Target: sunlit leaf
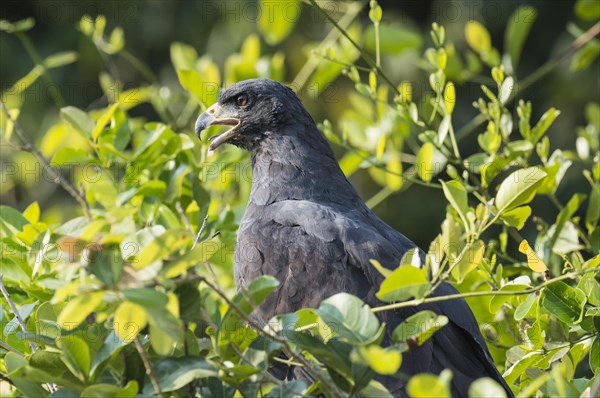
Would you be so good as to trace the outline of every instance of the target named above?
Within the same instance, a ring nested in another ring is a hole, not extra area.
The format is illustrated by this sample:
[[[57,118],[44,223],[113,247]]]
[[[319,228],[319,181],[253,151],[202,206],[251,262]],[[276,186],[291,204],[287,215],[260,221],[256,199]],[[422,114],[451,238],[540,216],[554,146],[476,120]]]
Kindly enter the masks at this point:
[[[530,168],[520,169],[514,172],[506,178],[501,184],[496,195],[495,204],[500,214],[513,208],[529,203],[535,195],[536,189],[541,183],[544,177],[546,177],[546,173],[537,167],[528,167]]]
[[[405,300],[412,297],[417,298],[421,298],[428,290],[430,286],[426,271],[415,267],[411,265],[407,265],[396,268],[382,283],[377,295],[380,300],[388,302]]]
[[[526,299],[515,309],[514,316],[515,320],[520,320],[524,319],[537,299],[537,295],[534,293],[530,293],[532,294],[527,295]]]
[[[541,260],[535,251],[534,251],[526,240],[523,240],[519,246],[519,251],[527,256],[527,261],[529,268],[536,272],[544,272],[548,269],[542,258]]]
[[[404,183],[404,179],[402,175],[402,164],[399,156],[395,154],[391,154],[387,163],[386,166],[387,171],[386,176],[386,183],[387,187],[394,191],[399,191],[402,187]]]
[[[503,387],[498,382],[491,378],[487,377],[483,377],[476,380],[469,386],[468,394],[469,398],[482,397],[487,397],[506,398],[506,392]]]
[[[359,350],[360,354],[374,371],[380,374],[388,375],[392,375],[396,373],[400,367],[402,360],[401,353],[394,349],[385,349],[376,345],[372,345],[365,347],[360,347]]]
[[[393,342],[407,342],[412,347],[421,345],[430,338],[436,331],[440,329],[448,323],[448,319],[446,316],[437,314],[432,311],[424,310],[410,316],[394,329],[392,336]]]
[[[184,247],[191,242],[191,234],[186,229],[174,229],[168,231],[152,240],[151,242],[143,247],[132,264],[137,269],[142,269],[154,262],[160,260]]]
[[[502,216],[502,220],[508,225],[517,228],[518,230],[522,229],[532,212],[531,207],[527,206],[522,206],[506,211]]]
[[[583,314],[583,307],[586,301],[585,293],[581,289],[572,287],[561,281],[557,281],[549,285],[543,290],[540,301],[541,305],[548,311],[563,322],[568,324],[580,321]]]
[[[451,274],[459,283],[473,270],[480,264],[485,252],[485,244],[480,239],[467,245],[451,265],[452,269]]]
[[[423,40],[420,34],[409,28],[404,24],[397,24],[389,23],[384,20],[379,26],[380,44],[380,49],[383,54],[399,54],[406,50],[413,49],[417,49],[421,48]],[[366,28],[364,35],[365,46],[371,53],[375,51],[375,28],[371,25]]]
[[[165,358],[158,361],[154,364],[154,371],[159,382],[162,392],[168,392],[178,390],[196,379],[203,379],[217,376],[217,370],[205,360],[201,358],[185,357],[176,358]],[[151,383],[146,383],[143,392],[147,395],[155,392]]]
[[[105,398],[134,398],[138,391],[138,385],[135,380],[131,380],[123,387],[110,384],[105,384],[101,383],[92,385],[84,389],[81,393],[80,398],[96,398],[100,397]]]
[[[467,42],[472,49],[478,53],[483,53],[491,49],[491,38],[489,33],[485,27],[480,23],[476,21],[469,21],[465,26],[465,37]]]
[[[123,342],[132,342],[138,334],[147,326],[147,318],[146,313],[140,305],[127,301],[123,301],[116,310],[114,316],[113,325],[115,333]]]
[[[411,377],[407,385],[407,392],[410,398],[415,398],[426,397],[449,398],[451,397],[450,389],[448,385],[441,381],[439,376],[423,373]]]
[[[435,170],[434,157],[434,144],[427,142],[422,146],[418,152],[417,157],[416,166],[418,175],[423,181],[428,182],[433,178],[434,174],[436,174]]]
[[[75,130],[82,134],[86,137],[90,137],[92,132],[95,128],[95,124],[88,114],[75,107],[69,106],[68,107],[62,108],[60,112],[61,118],[67,122],[76,129]]]
[[[468,201],[467,192],[464,186],[460,181],[456,180],[446,182],[442,181],[441,182],[444,194],[446,198],[451,205],[458,213],[465,226],[467,225],[466,218],[466,214],[468,210]]]
[[[333,328],[339,337],[351,343],[367,343],[376,339],[379,333],[380,324],[378,319],[371,311],[370,307],[358,298],[348,293],[338,293],[322,302],[316,312],[323,321]]]
[[[291,32],[300,16],[301,10],[300,0],[260,0],[260,17],[257,24],[259,31],[269,45],[276,45],[285,39]]]
[[[0,20],[0,30],[9,33],[14,33],[23,32],[31,29],[35,24],[35,19],[31,17],[28,18],[12,22],[4,19]]]
[[[518,67],[522,51],[526,40],[530,30],[537,17],[537,12],[535,8],[531,6],[519,6],[508,19],[504,41],[506,47],[506,51],[509,55],[513,69]]]
[[[75,328],[92,312],[96,309],[101,302],[104,295],[104,291],[95,291],[97,292],[84,293],[75,297],[69,301],[58,317],[57,322],[64,328],[68,330]]]

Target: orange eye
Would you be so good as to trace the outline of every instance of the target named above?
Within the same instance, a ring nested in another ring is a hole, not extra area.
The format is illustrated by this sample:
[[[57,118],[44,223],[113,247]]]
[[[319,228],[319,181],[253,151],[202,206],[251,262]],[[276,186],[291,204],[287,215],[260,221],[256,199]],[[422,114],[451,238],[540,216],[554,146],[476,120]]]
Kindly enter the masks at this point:
[[[238,96],[236,101],[238,106],[244,106],[247,104],[248,100],[246,95],[242,94],[243,95]]]

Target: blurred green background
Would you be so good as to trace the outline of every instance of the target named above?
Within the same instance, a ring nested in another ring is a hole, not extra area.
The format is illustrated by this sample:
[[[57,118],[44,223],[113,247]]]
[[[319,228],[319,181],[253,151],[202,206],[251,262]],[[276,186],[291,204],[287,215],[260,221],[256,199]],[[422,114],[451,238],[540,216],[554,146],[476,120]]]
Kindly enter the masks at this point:
[[[201,55],[208,55],[218,67],[226,85],[231,83],[228,79],[243,77],[243,67],[230,77],[225,66],[240,49],[244,41],[254,33],[260,41],[260,53],[266,60],[248,75],[261,74],[260,67],[269,68],[286,83],[302,83],[298,94],[317,122],[328,119],[336,129],[343,129],[339,122],[350,107],[349,100],[355,84],[341,74],[331,81],[326,66],[331,63],[314,50],[335,29],[324,16],[305,3],[288,9],[287,18],[295,22],[289,37],[274,46],[257,25],[263,10],[255,1],[73,1],[2,1],[0,18],[12,22],[32,17],[36,24],[24,34],[41,58],[63,51],[77,51],[77,61],[52,70],[18,95],[23,104],[19,121],[36,143],[51,154],[52,146],[72,144],[68,135],[60,139],[65,142],[45,142],[49,128],[58,120],[60,107],[70,105],[89,111],[107,106],[108,101],[98,75],[106,71],[123,84],[120,90],[152,86],[151,96],[159,96],[176,122],[171,124],[179,132],[191,132],[200,107],[189,108],[181,98],[185,94],[172,63],[170,50],[173,42],[187,43]],[[381,1],[387,49],[382,57],[383,68],[395,83],[410,81],[413,85],[413,99],[424,99],[431,90],[427,81],[428,73],[419,60],[424,49],[432,44],[429,34],[432,21],[445,25],[447,40],[454,43],[457,52],[465,51],[464,24],[472,19],[482,22],[491,34],[493,46],[503,53],[505,29],[509,18],[518,5],[529,4],[537,9],[537,19],[526,42],[516,76],[520,78],[527,76],[549,60],[560,55],[578,33],[592,25],[583,11],[576,15],[574,1],[495,1],[469,0],[462,2],[408,0],[404,1]],[[578,72],[569,58],[542,80],[520,94],[534,104],[532,120],[537,120],[546,109],[554,105],[562,114],[548,133],[554,148],[574,151],[578,126],[585,126],[584,105],[591,101],[598,101],[600,71],[597,58],[590,68]],[[387,222],[425,248],[433,238],[445,214],[445,201],[441,191],[413,185],[408,189],[392,194],[375,207],[375,211]],[[2,170],[1,203],[21,210],[36,199],[42,208],[58,210],[55,217],[68,206],[77,211],[76,205],[54,184],[41,178],[34,165],[26,166],[28,157],[2,141]],[[3,30],[0,34],[0,82],[3,96],[35,66],[31,49],[25,48],[23,38]],[[80,32],[80,20],[85,14],[94,19],[99,15],[106,16],[106,36],[116,27],[122,27],[126,50],[109,57],[101,55],[90,38]],[[471,105],[481,95],[480,84],[493,82],[484,68],[481,73],[466,77],[456,89],[458,100],[453,118],[456,127],[466,123],[478,112]],[[351,8],[362,4],[352,26],[357,38],[369,48],[368,2],[321,1],[320,5],[337,21]],[[585,183],[579,165],[574,164],[556,194],[563,201]],[[381,189],[365,169],[352,174],[351,180],[366,201]],[[131,107],[128,114],[146,121],[166,120],[150,98]],[[464,155],[477,151],[476,137],[472,135],[459,144]],[[234,206],[243,209],[247,193],[241,192]],[[545,219],[552,219],[557,211],[548,205]],[[344,149],[333,147],[340,156]],[[183,112],[190,117],[177,118]]]

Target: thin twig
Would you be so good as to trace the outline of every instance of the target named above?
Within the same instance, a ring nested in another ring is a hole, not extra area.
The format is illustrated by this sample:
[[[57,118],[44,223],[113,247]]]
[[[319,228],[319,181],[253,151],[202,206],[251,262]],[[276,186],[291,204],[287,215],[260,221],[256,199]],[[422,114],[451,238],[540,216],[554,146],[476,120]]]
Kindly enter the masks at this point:
[[[308,0],[326,19],[333,24],[335,28],[339,30],[342,35],[350,42],[352,46],[356,48],[359,52],[361,56],[370,67],[377,72],[394,92],[397,95],[401,94],[396,86],[382,69],[382,68],[378,66],[375,60],[357,43],[353,40],[343,27],[340,26],[336,20],[332,17],[323,9],[319,6],[315,0]]]
[[[514,99],[530,86],[539,80],[550,72],[562,62],[571,56],[580,48],[592,40],[600,33],[600,22],[598,22],[577,38],[556,57],[550,60],[530,74],[527,78],[523,79],[516,87],[514,91],[511,95],[509,101]]]
[[[362,8],[362,6],[358,7],[354,3],[350,3],[351,7],[347,7],[347,11],[340,19],[338,25],[331,30],[319,46],[319,49],[327,48],[330,44],[334,42],[339,38],[341,33],[340,28],[343,29],[347,28],[356,17]],[[319,64],[319,60],[315,54],[310,56],[296,76],[293,82],[293,87],[299,92],[315,69],[316,69]]]
[[[159,381],[154,372],[152,364],[140,340],[138,335],[134,340],[134,344],[137,351],[141,358],[143,363],[146,370],[146,373],[152,384],[155,391],[159,398],[164,398],[164,394],[161,390]]]
[[[201,235],[206,227],[207,221],[209,216],[207,214],[204,219],[202,224],[196,236],[195,240],[191,249],[193,250],[197,245],[199,241]]]
[[[321,384],[333,392],[337,396],[342,397],[346,396],[341,392],[340,392],[337,386],[333,384],[326,378],[322,376],[319,372],[315,371],[309,362],[305,359],[303,355],[298,353],[292,348],[287,340],[275,334],[269,333],[254,319],[241,309],[234,303],[218,288],[202,276],[198,276],[197,280],[203,282],[220,297],[225,301],[227,305],[240,315],[241,318],[258,333],[263,336],[282,345],[284,353],[290,357],[295,358],[312,377],[320,381]]]
[[[372,312],[378,312],[395,309],[409,307],[417,306],[422,304],[445,301],[463,298],[487,296],[504,296],[523,295],[537,292],[549,285],[558,281],[575,278],[575,277],[592,272],[600,272],[600,267],[593,268],[565,274],[548,280],[538,286],[520,291],[479,291],[466,293],[462,293],[419,299],[415,299],[402,302],[385,305],[372,308]]]
[[[14,132],[23,144],[23,150],[32,154],[42,165],[54,182],[67,191],[74,199],[78,201],[88,219],[92,219],[89,205],[82,193],[75,188],[68,180],[64,178],[60,172],[54,167],[50,163],[42,153],[38,150],[20,125],[10,114],[4,102],[0,99],[0,105],[8,121],[13,124]]]
[[[8,303],[17,320],[17,321],[21,328],[23,332],[27,332],[27,328],[25,323],[18,310],[15,304],[11,298],[3,283],[3,276],[4,275],[0,274],[0,290]],[[30,341],[28,341],[32,352],[36,352],[36,348],[34,344]]]
[[[186,228],[187,230],[192,231],[191,225],[189,219],[187,215],[183,209],[181,204],[179,200],[175,203],[175,207],[177,211],[183,220]]]
[[[1,340],[0,341],[0,347],[1,347],[16,354],[17,354],[22,357],[25,357],[25,355],[13,347],[8,343]]]
[[[592,40],[600,33],[600,22],[598,22],[575,40],[568,46],[556,57],[548,61],[533,72],[515,86],[515,90],[511,94],[507,102],[507,104],[514,100],[528,88],[544,77],[565,60],[576,52],[580,48]],[[486,120],[484,114],[478,114],[457,133],[457,139],[459,142],[469,136],[476,131],[479,126],[483,124]]]

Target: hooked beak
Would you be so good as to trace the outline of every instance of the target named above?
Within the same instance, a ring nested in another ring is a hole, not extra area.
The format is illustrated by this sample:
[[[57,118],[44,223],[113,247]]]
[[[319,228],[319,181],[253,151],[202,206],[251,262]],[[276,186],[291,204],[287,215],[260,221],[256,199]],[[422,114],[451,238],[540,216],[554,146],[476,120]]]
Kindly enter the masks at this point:
[[[208,138],[208,141],[212,141],[209,147],[209,151],[211,152],[221,145],[226,142],[237,134],[237,129],[242,121],[238,118],[232,117],[226,117],[225,115],[221,115],[222,110],[218,103],[215,103],[199,116],[195,124],[195,132],[200,139],[200,133],[207,128],[214,125],[222,125],[233,126],[228,130],[222,134],[218,134]]]

